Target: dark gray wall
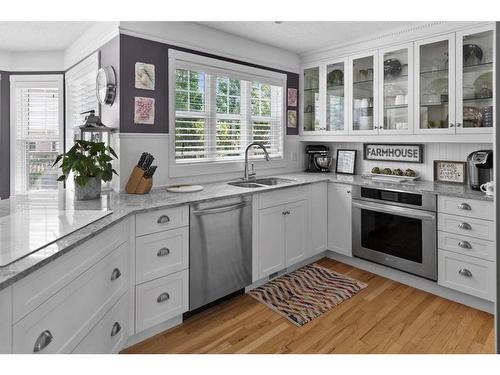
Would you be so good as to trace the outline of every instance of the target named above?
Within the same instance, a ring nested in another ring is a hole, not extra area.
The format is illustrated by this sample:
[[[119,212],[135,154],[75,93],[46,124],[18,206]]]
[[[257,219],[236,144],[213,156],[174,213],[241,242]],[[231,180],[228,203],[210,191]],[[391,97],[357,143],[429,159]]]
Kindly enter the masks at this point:
[[[120,90],[121,99],[120,118],[120,132],[127,133],[169,133],[168,114],[168,50],[173,49],[219,59],[226,61],[282,73],[287,75],[287,87],[299,89],[299,74],[288,72],[233,59],[183,48],[126,35],[120,35],[120,79],[121,83]],[[134,100],[135,96],[141,96],[155,98],[155,125],[134,124]],[[135,89],[135,62],[143,62],[155,65],[155,91]],[[298,134],[298,128],[293,129],[287,129],[287,134]]]
[[[0,71],[1,80],[0,81],[0,199],[5,199],[9,197],[10,193],[10,83],[9,85],[10,76],[8,72]]]

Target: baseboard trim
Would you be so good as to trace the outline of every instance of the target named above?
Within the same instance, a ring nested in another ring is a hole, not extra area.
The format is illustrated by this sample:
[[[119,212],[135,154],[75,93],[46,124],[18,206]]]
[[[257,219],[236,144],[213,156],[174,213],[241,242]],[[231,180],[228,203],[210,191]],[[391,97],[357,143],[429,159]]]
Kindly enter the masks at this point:
[[[163,333],[169,329],[181,324],[182,324],[183,320],[182,314],[167,321],[145,330],[129,337],[126,344],[122,350],[132,346],[138,343],[146,340]]]
[[[345,256],[328,250],[325,255],[326,257],[381,276],[412,287],[473,308],[493,314],[494,312],[494,303],[447,288],[439,285],[435,282],[412,275],[398,270],[357,258]]]

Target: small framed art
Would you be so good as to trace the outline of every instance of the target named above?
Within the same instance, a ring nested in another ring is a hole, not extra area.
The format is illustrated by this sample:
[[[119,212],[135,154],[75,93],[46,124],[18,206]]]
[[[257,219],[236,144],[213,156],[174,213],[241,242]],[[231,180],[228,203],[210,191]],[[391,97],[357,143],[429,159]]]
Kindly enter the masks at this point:
[[[434,181],[439,182],[444,182],[462,184],[466,184],[466,162],[458,161],[454,161],[434,160]]]
[[[337,149],[336,173],[353,175],[355,172],[355,167],[357,150]]]

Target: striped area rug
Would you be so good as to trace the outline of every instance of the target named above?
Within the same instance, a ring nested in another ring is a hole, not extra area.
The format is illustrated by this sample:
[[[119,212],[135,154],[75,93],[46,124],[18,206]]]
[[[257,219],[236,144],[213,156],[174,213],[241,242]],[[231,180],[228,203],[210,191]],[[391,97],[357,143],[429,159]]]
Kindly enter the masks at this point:
[[[297,326],[302,326],[327,311],[353,296],[361,290],[367,287],[366,284],[315,264],[310,264],[288,274],[279,277],[259,287],[248,292],[248,294],[286,318]]]

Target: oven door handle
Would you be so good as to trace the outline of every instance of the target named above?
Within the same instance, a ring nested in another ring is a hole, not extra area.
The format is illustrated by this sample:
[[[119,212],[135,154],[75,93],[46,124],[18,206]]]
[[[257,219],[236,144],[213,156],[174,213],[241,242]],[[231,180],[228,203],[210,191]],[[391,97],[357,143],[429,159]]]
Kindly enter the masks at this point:
[[[437,214],[425,211],[397,206],[367,202],[360,203],[362,202],[352,200],[352,208],[357,208],[399,215],[400,216],[404,216],[426,220],[435,220]]]

